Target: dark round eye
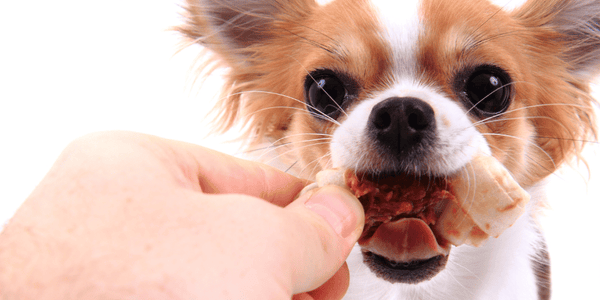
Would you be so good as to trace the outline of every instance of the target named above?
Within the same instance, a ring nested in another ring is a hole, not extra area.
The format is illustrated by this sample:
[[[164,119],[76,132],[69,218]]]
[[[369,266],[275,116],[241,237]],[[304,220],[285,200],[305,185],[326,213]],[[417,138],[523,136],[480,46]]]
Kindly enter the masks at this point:
[[[347,92],[345,87],[341,80],[335,76],[330,74],[321,74],[307,78],[305,86],[308,110],[314,115],[319,118],[329,119],[329,117],[336,119],[339,116],[342,110],[342,106],[346,98]]]
[[[464,93],[472,105],[476,107],[479,112],[488,115],[494,115],[506,111],[510,103],[511,95],[511,84],[510,77],[502,70],[496,67],[490,66],[482,66],[474,71],[466,82],[464,89]]]

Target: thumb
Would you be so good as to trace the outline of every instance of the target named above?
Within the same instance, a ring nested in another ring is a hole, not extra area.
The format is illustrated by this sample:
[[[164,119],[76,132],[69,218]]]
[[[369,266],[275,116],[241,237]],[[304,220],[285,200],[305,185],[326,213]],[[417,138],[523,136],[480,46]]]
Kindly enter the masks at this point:
[[[303,224],[299,224],[302,232],[297,235],[298,248],[292,258],[292,268],[293,290],[295,294],[314,290],[325,283],[329,279],[341,268],[353,247],[362,233],[365,218],[363,208],[357,198],[348,191],[340,187],[334,186],[327,186],[311,190],[284,208],[299,218],[292,218]]]

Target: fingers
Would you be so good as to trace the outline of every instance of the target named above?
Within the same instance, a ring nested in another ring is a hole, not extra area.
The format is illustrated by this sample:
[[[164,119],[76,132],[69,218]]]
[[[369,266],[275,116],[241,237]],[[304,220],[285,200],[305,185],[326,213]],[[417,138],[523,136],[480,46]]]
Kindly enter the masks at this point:
[[[120,168],[129,173],[140,171],[145,177],[150,174],[163,177],[168,174],[173,178],[163,178],[163,183],[174,183],[189,189],[200,190],[205,193],[216,194],[243,194],[260,198],[280,206],[284,206],[290,203],[299,192],[308,182],[266,165],[233,157],[201,146],[183,142],[165,139],[154,136],[131,132],[117,131],[90,134],[78,139],[69,148],[67,153],[62,155],[57,164],[64,165],[64,160],[70,160],[74,166],[81,169],[81,161],[95,163],[88,168],[96,174],[103,168],[113,173]]]
[[[202,192],[212,194],[243,194],[260,198],[268,201],[279,206],[284,206],[290,203],[299,192],[308,182],[264,164],[238,158],[210,149],[196,145],[177,141],[155,138],[154,141],[169,149],[166,153],[176,157],[171,163],[178,166],[188,179],[199,186]]]
[[[328,186],[313,190],[304,195],[290,205],[285,208],[297,217],[290,219],[303,224],[297,230],[295,240],[297,244],[291,257],[294,287],[294,293],[312,291],[321,286],[336,274],[349,254],[352,248],[360,236],[364,225],[364,211],[359,201],[351,194],[342,188],[335,186]],[[337,283],[341,282],[340,278],[336,278]],[[335,294],[340,291],[328,291]],[[318,292],[328,292],[323,289]]]
[[[263,289],[271,289],[278,283],[286,293],[297,294],[314,291],[315,295],[326,292],[337,297],[346,287],[346,276],[340,269],[360,235],[364,224],[364,211],[356,198],[344,189],[330,186],[313,190],[292,202],[295,195],[305,186],[306,182],[267,166],[235,158],[195,145],[140,134],[119,132],[92,135],[81,139],[70,146],[57,162],[54,174],[68,174],[58,178],[68,183],[71,190],[83,187],[86,197],[95,201],[78,201],[83,192],[70,193],[70,199],[102,219],[90,219],[96,221],[127,225],[122,232],[111,226],[95,226],[95,232],[82,231],[92,242],[88,246],[95,251],[114,252],[113,245],[127,253],[130,249],[120,245],[148,245],[150,240],[157,250],[145,252],[143,261],[152,263],[146,266],[152,270],[158,261],[164,274],[169,274],[181,282],[194,276],[177,277],[184,270],[222,269],[230,281],[214,278],[213,273],[192,273],[203,280],[190,280],[196,287],[200,281],[210,285],[224,284],[221,289],[236,288],[243,292],[245,283],[249,290],[257,288],[256,282],[268,282],[269,277],[277,277],[271,284],[264,284]],[[86,222],[75,222],[73,215],[81,217],[88,216],[74,210],[71,202],[65,204],[69,217],[59,218],[73,223],[72,229]],[[108,236],[104,228],[109,228],[111,243],[103,243],[107,249],[99,249],[96,242]],[[45,190],[38,188],[39,203],[47,203]],[[53,180],[45,185],[65,190]],[[118,232],[122,239],[115,242],[113,235]],[[266,199],[277,205],[272,205],[257,198]],[[87,231],[93,226],[83,226]],[[182,266],[174,262],[186,262]],[[77,238],[77,245],[83,244]],[[102,278],[108,281],[114,278]]]
[[[200,185],[204,193],[218,193],[222,194],[235,193],[240,193],[260,198],[266,200],[279,206],[287,206],[308,182],[297,178],[272,167],[259,163],[236,158],[231,156],[208,149],[192,145],[189,150],[196,160],[198,164],[198,168],[197,172]]]

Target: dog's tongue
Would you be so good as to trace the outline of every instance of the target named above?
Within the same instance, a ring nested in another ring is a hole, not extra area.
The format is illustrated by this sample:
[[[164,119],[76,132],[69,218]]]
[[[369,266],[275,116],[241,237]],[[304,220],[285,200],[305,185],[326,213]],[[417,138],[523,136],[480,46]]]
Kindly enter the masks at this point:
[[[450,244],[443,247],[439,245],[434,234],[428,225],[420,219],[416,218],[405,218],[395,221],[386,223],[379,226],[371,238],[359,241],[363,249],[384,257],[389,260],[397,262],[408,262],[422,260],[426,260],[439,255],[447,255],[449,252]]]

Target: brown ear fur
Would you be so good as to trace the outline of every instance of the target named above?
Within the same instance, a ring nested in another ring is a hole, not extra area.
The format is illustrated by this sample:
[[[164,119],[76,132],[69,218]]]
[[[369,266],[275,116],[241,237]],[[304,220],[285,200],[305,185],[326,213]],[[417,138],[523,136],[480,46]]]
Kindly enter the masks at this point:
[[[530,31],[530,42],[528,46],[531,60],[535,66],[531,71],[536,79],[538,104],[531,108],[532,121],[537,133],[536,144],[546,153],[538,153],[536,157],[546,157],[542,163],[544,169],[537,177],[542,177],[554,171],[562,162],[569,161],[573,155],[579,156],[584,145],[591,139],[597,139],[595,124],[594,109],[595,102],[589,94],[590,80],[600,72],[600,0],[531,0],[514,13],[514,17]]]
[[[298,31],[304,28],[303,23],[315,2],[299,0],[280,1],[276,0],[188,0],[186,8],[187,23],[178,28],[187,38],[209,49],[227,71],[222,99],[216,108],[218,115],[218,130],[222,132],[227,130],[237,123],[246,124],[247,134],[252,135],[255,142],[265,135],[279,139],[285,130],[295,109],[304,109],[303,91],[298,89],[299,84],[285,84],[291,82],[302,82],[304,74],[298,74],[297,70],[301,68],[300,63],[292,58],[300,39]],[[278,55],[272,55],[275,48]]]

